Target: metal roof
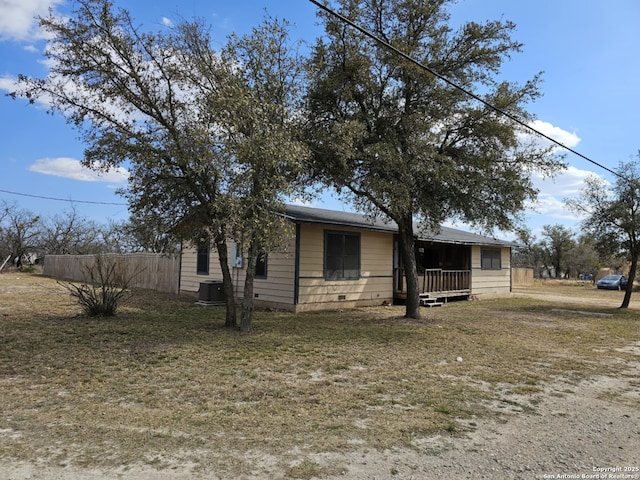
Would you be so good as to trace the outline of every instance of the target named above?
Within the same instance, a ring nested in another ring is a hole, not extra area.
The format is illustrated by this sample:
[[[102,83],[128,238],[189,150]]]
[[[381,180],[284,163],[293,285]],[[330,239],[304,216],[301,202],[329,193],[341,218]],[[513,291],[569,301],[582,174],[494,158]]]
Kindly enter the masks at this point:
[[[397,223],[390,221],[385,221],[365,215],[351,212],[338,211],[294,205],[286,205],[285,216],[296,223],[320,224],[329,226],[359,228],[369,230],[393,233],[398,233]],[[498,239],[442,226],[438,233],[427,232],[416,223],[414,227],[414,232],[418,240],[468,245],[514,246],[513,242]]]

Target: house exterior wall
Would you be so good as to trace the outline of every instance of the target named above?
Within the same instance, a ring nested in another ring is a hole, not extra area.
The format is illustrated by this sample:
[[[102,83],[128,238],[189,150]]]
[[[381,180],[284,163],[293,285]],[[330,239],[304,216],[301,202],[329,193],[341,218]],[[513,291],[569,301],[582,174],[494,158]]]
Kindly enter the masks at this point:
[[[355,306],[376,305],[393,301],[393,235],[388,233],[311,225],[302,225],[300,231],[300,254],[299,291],[297,311],[338,308],[346,308]],[[360,278],[355,280],[324,280],[324,245],[325,231],[338,232],[352,232],[360,234]]]
[[[321,310],[393,303],[393,248],[394,234],[383,232],[344,227],[336,227],[314,224],[299,224],[297,231],[299,235],[298,241],[292,236],[284,252],[269,252],[267,260],[267,278],[256,278],[254,282],[254,299],[256,306],[283,309],[297,312],[302,311]],[[509,294],[511,289],[510,247],[471,246],[471,295],[489,296]],[[325,278],[325,236],[327,231],[334,233],[357,233],[360,238],[360,278],[348,280],[330,280]],[[182,253],[180,291],[198,294],[200,283],[210,280],[222,281],[222,276],[216,251],[212,250],[209,257],[209,274],[196,274],[196,249],[192,246],[185,246]],[[500,267],[495,269],[482,269],[482,249],[499,251]],[[231,267],[235,293],[239,299],[243,294],[245,268]],[[298,258],[298,277],[296,280],[296,258]],[[295,252],[297,244],[301,251]]]
[[[509,294],[511,291],[511,253],[509,247],[493,247],[473,246],[471,257],[471,294],[488,296]],[[481,261],[483,249],[500,250],[501,266],[499,270],[490,270],[482,269]]]
[[[256,305],[266,305],[278,308],[292,308],[294,300],[295,240],[290,239],[288,248],[283,252],[273,252],[268,254],[267,261],[267,278],[254,278],[254,296]],[[211,280],[222,281],[222,273],[216,250],[212,248],[209,259],[209,275],[196,274],[196,249],[192,246],[184,246],[183,251],[181,273],[181,283],[180,288],[181,292],[197,293],[201,282]],[[240,268],[230,267],[234,286],[235,295],[239,298],[243,295],[246,267]],[[231,261],[231,243],[228,248]]]
[[[192,245],[188,244],[184,244],[182,250],[180,273],[180,292],[199,292],[199,283],[209,280],[222,280],[221,272],[215,251],[211,251],[209,262],[209,275],[196,274],[196,265],[197,259],[196,248]]]
[[[267,261],[267,278],[254,278],[254,299],[258,305],[265,303],[269,306],[280,308],[289,308],[294,302],[295,266],[294,241],[287,253],[269,253]],[[244,286],[244,274],[242,280]]]
[[[290,239],[286,253],[269,253],[267,259],[267,278],[254,278],[254,299],[256,306],[286,309],[294,311],[307,311],[370,305],[379,305],[385,302],[393,303],[393,234],[304,224],[299,227],[300,240],[299,275],[297,305],[295,295],[296,281],[295,277],[296,243],[294,238]],[[324,280],[324,239],[326,230],[333,232],[352,232],[360,234],[360,278],[355,280]],[[201,282],[212,280],[221,281],[222,275],[216,251],[212,249],[209,259],[209,273],[205,275],[196,273],[196,249],[192,246],[184,246],[181,267],[181,292],[198,293]],[[231,272],[234,284],[235,294],[239,299],[243,294],[246,268],[232,268]]]

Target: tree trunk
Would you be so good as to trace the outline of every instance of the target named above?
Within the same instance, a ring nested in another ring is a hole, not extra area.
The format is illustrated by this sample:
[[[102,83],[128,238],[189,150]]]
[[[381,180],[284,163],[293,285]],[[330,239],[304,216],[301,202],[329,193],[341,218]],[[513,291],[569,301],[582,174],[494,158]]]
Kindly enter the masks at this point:
[[[236,305],[232,278],[228,260],[228,252],[226,239],[223,235],[217,234],[215,237],[215,244],[221,268],[223,280],[223,286],[225,294],[226,308],[226,314],[224,327],[227,328],[233,329],[237,328],[236,309]]]
[[[415,253],[415,243],[412,219],[410,218],[398,223],[399,241],[407,287],[407,292],[405,316],[407,318],[419,319],[421,316],[419,301],[419,284]]]
[[[257,249],[257,242],[253,238],[249,245],[247,254],[246,271],[242,309],[241,323],[240,330],[245,333],[250,332],[252,327],[252,316],[254,308],[254,283],[256,264],[258,256]]]
[[[630,303],[633,287],[634,280],[636,275],[638,259],[639,254],[634,254],[631,262],[630,269],[628,276],[628,282],[625,290],[625,294],[622,303],[619,308],[628,308]]]

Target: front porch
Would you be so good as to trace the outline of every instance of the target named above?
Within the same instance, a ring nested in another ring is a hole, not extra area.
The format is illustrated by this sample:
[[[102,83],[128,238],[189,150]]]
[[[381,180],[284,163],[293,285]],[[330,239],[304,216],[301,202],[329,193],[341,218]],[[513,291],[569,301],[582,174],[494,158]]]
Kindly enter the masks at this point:
[[[455,297],[468,297],[471,293],[471,248],[465,245],[440,243],[436,242],[416,240],[416,263],[419,280],[419,288],[421,303],[426,303],[427,301],[444,300]],[[402,301],[407,298],[406,281],[397,240],[394,246],[394,299]]]
[[[445,299],[455,297],[465,297],[471,294],[470,286],[471,270],[454,270],[432,269],[425,269],[421,274],[419,271],[419,283],[421,298],[430,299]],[[407,293],[404,273],[404,269],[397,267],[394,271],[394,298],[401,300],[406,300]]]

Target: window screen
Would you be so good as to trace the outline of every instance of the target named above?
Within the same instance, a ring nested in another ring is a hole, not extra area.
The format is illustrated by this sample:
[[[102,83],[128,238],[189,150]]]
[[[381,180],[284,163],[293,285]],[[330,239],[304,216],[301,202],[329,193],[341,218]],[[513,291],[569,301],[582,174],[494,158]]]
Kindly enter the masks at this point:
[[[356,233],[332,232],[325,232],[324,276],[326,280],[347,280],[360,278],[360,235]]]
[[[481,269],[486,270],[501,270],[501,249],[482,249],[481,254]]]

